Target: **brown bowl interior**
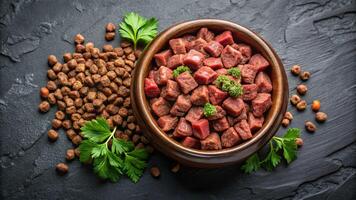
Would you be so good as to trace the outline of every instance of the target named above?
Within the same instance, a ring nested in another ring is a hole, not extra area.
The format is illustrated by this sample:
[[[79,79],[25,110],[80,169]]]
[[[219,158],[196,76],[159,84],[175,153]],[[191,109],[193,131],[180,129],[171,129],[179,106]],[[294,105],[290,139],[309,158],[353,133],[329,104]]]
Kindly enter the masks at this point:
[[[134,74],[131,91],[133,108],[134,112],[140,126],[153,145],[159,150],[169,156],[187,165],[198,167],[217,167],[238,162],[244,159],[262,147],[275,133],[279,126],[283,114],[286,110],[288,94],[288,84],[283,66],[278,56],[273,50],[260,36],[245,28],[234,23],[222,20],[208,19],[185,22],[175,25],[167,29],[157,36],[146,49],[137,64]],[[154,54],[168,48],[168,41],[173,38],[179,37],[188,33],[194,34],[202,27],[206,27],[216,33],[219,33],[226,30],[230,30],[233,34],[235,41],[246,43],[253,47],[254,53],[259,52],[269,61],[271,66],[269,71],[273,86],[272,98],[273,104],[265,117],[265,121],[263,126],[251,139],[231,148],[214,151],[198,150],[185,147],[162,131],[157,124],[155,117],[151,114],[149,104],[144,92],[144,87],[143,80],[148,74],[153,62],[153,58]]]

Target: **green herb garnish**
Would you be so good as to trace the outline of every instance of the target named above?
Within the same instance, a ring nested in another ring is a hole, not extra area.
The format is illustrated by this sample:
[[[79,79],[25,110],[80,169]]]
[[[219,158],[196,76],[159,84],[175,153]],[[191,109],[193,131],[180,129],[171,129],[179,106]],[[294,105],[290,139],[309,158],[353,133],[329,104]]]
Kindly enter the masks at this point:
[[[235,81],[230,79],[228,76],[224,75],[219,75],[217,79],[215,80],[215,84],[221,89],[224,91],[228,92],[230,96],[235,97],[240,96],[243,94],[243,90],[241,84],[236,82]]]
[[[185,66],[181,66],[177,67],[177,68],[173,70],[173,77],[175,78],[177,77],[182,73],[187,71],[191,73],[191,71],[189,67]]]
[[[247,159],[245,163],[241,168],[245,173],[250,173],[256,171],[262,167],[269,171],[273,170],[281,161],[282,157],[286,160],[288,164],[297,158],[297,147],[296,140],[300,135],[300,128],[289,128],[283,137],[279,137],[275,136],[272,139],[269,143],[269,152],[264,160],[261,161],[257,153],[253,154],[250,158]],[[284,152],[281,156],[279,152]]]
[[[156,18],[153,18],[147,19],[134,12],[129,12],[131,13],[126,14],[123,21],[119,24],[120,28],[119,30],[121,37],[131,41],[134,45],[134,49],[136,49],[137,44],[140,42],[144,44],[145,45],[147,44],[157,35],[158,21]]]
[[[108,179],[114,182],[118,181],[121,176],[125,173],[135,184],[139,180],[143,173],[143,171],[147,165],[146,161],[149,155],[145,149],[135,149],[135,148],[132,142],[120,139],[114,137],[116,126],[112,132],[107,122],[104,118],[97,118],[86,123],[81,129],[83,135],[85,139],[82,142],[79,147],[80,151],[80,161],[84,163],[92,162],[95,173],[102,179]],[[111,140],[111,148],[109,148],[109,143]]]
[[[203,112],[204,116],[209,117],[215,115],[217,111],[216,112],[216,107],[213,105],[209,103],[207,103],[204,105]]]
[[[239,68],[235,67],[233,68],[232,68],[228,70],[228,74],[229,74],[234,77],[236,78],[240,78],[241,72]]]

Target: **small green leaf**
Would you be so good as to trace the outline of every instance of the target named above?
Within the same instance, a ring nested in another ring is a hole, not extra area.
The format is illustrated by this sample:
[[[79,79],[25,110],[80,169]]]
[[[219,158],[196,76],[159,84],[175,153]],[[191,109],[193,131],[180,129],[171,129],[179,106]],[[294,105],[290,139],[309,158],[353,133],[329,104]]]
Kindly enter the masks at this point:
[[[136,149],[126,154],[125,155],[124,168],[127,175],[134,183],[138,182],[143,173],[143,171],[146,167],[147,165],[145,161],[146,160],[148,159],[148,152],[144,149]]]
[[[204,105],[203,112],[203,113],[205,117],[209,117],[215,115],[217,111],[215,106],[209,103],[207,103]]]
[[[94,120],[92,120],[86,123],[85,124],[81,129],[82,133],[86,139],[87,138],[90,139],[95,142],[102,142],[108,138],[111,134],[110,128],[105,119],[101,117]]]
[[[243,166],[241,166],[241,170],[245,171],[243,172],[246,173],[250,173],[256,171],[260,168],[260,161],[259,157],[257,153],[254,154],[248,158]]]
[[[232,68],[228,70],[228,74],[232,75],[234,78],[240,78],[241,72],[239,68],[235,67],[233,68]]]
[[[112,152],[118,154],[118,155],[122,154],[126,152],[128,152],[134,149],[134,146],[132,142],[121,139],[113,138],[112,143]]]
[[[190,74],[191,72],[191,71],[189,67],[185,66],[181,66],[177,67],[177,68],[173,70],[173,76],[174,78],[178,77],[181,73],[188,71]]]
[[[293,160],[295,160],[297,156],[297,145],[295,141],[295,138],[293,141],[293,139],[291,140],[285,140],[284,142],[283,151],[283,155],[289,165]]]
[[[292,138],[297,139],[295,138],[300,137],[300,129],[298,128],[289,128],[285,134],[284,134],[283,138]]]
[[[91,140],[86,140],[82,141],[79,147],[80,153],[80,161],[84,163],[85,162],[89,161],[91,158],[92,150],[97,144]]]

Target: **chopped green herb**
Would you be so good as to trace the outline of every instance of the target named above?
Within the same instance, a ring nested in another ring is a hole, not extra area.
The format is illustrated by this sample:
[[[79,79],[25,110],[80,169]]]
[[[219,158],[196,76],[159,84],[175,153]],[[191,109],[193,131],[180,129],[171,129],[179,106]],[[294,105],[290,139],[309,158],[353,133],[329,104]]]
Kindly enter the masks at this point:
[[[134,12],[129,12],[131,13],[126,14],[123,21],[119,24],[120,28],[119,30],[121,37],[131,41],[134,45],[134,49],[136,49],[137,44],[140,43],[146,45],[157,35],[158,21],[156,18],[153,18],[147,19]]]
[[[191,71],[189,67],[185,66],[181,66],[177,67],[174,71],[173,69],[173,77],[175,78],[177,77],[182,73],[187,71],[191,73]]]
[[[217,79],[215,80],[215,84],[221,89],[224,91],[228,92],[230,96],[235,97],[239,96],[243,94],[243,90],[241,84],[236,82],[236,81],[230,79],[228,76],[224,75],[219,75]]]
[[[208,117],[212,116],[216,114],[216,107],[213,105],[209,103],[206,103],[204,106],[203,110],[203,114],[207,117]]]
[[[104,118],[98,118],[86,123],[81,129],[83,135],[85,139],[81,143],[79,147],[80,151],[80,161],[84,163],[92,162],[95,173],[101,178],[110,180],[114,182],[118,181],[121,176],[125,174],[135,183],[139,180],[143,173],[143,170],[147,167],[146,161],[148,158],[148,152],[144,149],[135,149],[132,142],[115,138],[114,135],[116,131],[116,126],[113,131],[111,131],[107,122]],[[112,144],[110,149],[108,146],[110,140]]]
[[[289,164],[297,158],[297,147],[296,140],[300,135],[300,129],[296,128],[289,128],[283,137],[279,137],[275,136],[272,139],[269,143],[269,152],[264,160],[260,161],[260,159],[257,153],[253,154],[250,158],[247,159],[245,163],[241,168],[245,173],[250,173],[254,171],[257,171],[260,167],[264,167],[266,170],[270,171],[274,169],[281,161],[282,157],[279,153],[279,151],[283,151],[283,157],[287,162]]]
[[[228,74],[229,74],[234,77],[236,78],[240,78],[241,72],[239,68],[235,67],[233,68],[232,68],[228,70]]]

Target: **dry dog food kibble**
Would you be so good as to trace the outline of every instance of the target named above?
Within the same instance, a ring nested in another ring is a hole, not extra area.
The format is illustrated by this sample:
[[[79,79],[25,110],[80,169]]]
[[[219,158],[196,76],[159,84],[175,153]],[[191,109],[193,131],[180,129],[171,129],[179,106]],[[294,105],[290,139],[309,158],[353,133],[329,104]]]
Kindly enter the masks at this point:
[[[322,123],[326,121],[327,119],[327,114],[323,112],[317,112],[315,115],[315,117],[316,121]]]
[[[208,150],[217,150],[234,146],[252,138],[255,133],[262,127],[265,114],[272,105],[271,93],[273,89],[272,82],[269,75],[269,62],[263,55],[253,50],[251,46],[235,39],[231,31],[225,31],[221,33],[215,33],[205,28],[201,28],[196,35],[187,34],[179,38],[171,39],[168,44],[169,48],[155,54],[153,67],[144,81],[144,90],[151,106],[152,112],[157,117],[157,122],[163,131],[187,147]]]
[[[306,121],[305,123],[305,127],[307,131],[312,133],[316,131],[316,129],[317,129],[315,124],[309,121]]]
[[[311,108],[314,112],[318,112],[320,109],[320,101],[318,100],[314,100],[312,103]]]
[[[69,168],[67,167],[69,166],[64,163],[60,163],[56,165],[56,169],[58,173],[58,174],[63,175],[67,173]]]
[[[157,167],[152,167],[150,170],[151,175],[155,178],[158,178],[160,175],[160,169]]]
[[[306,94],[308,89],[306,85],[302,84],[301,84],[297,86],[297,92],[301,95],[305,95]]]
[[[291,71],[293,75],[298,76],[301,72],[301,67],[299,65],[296,65],[292,66],[292,67]]]

